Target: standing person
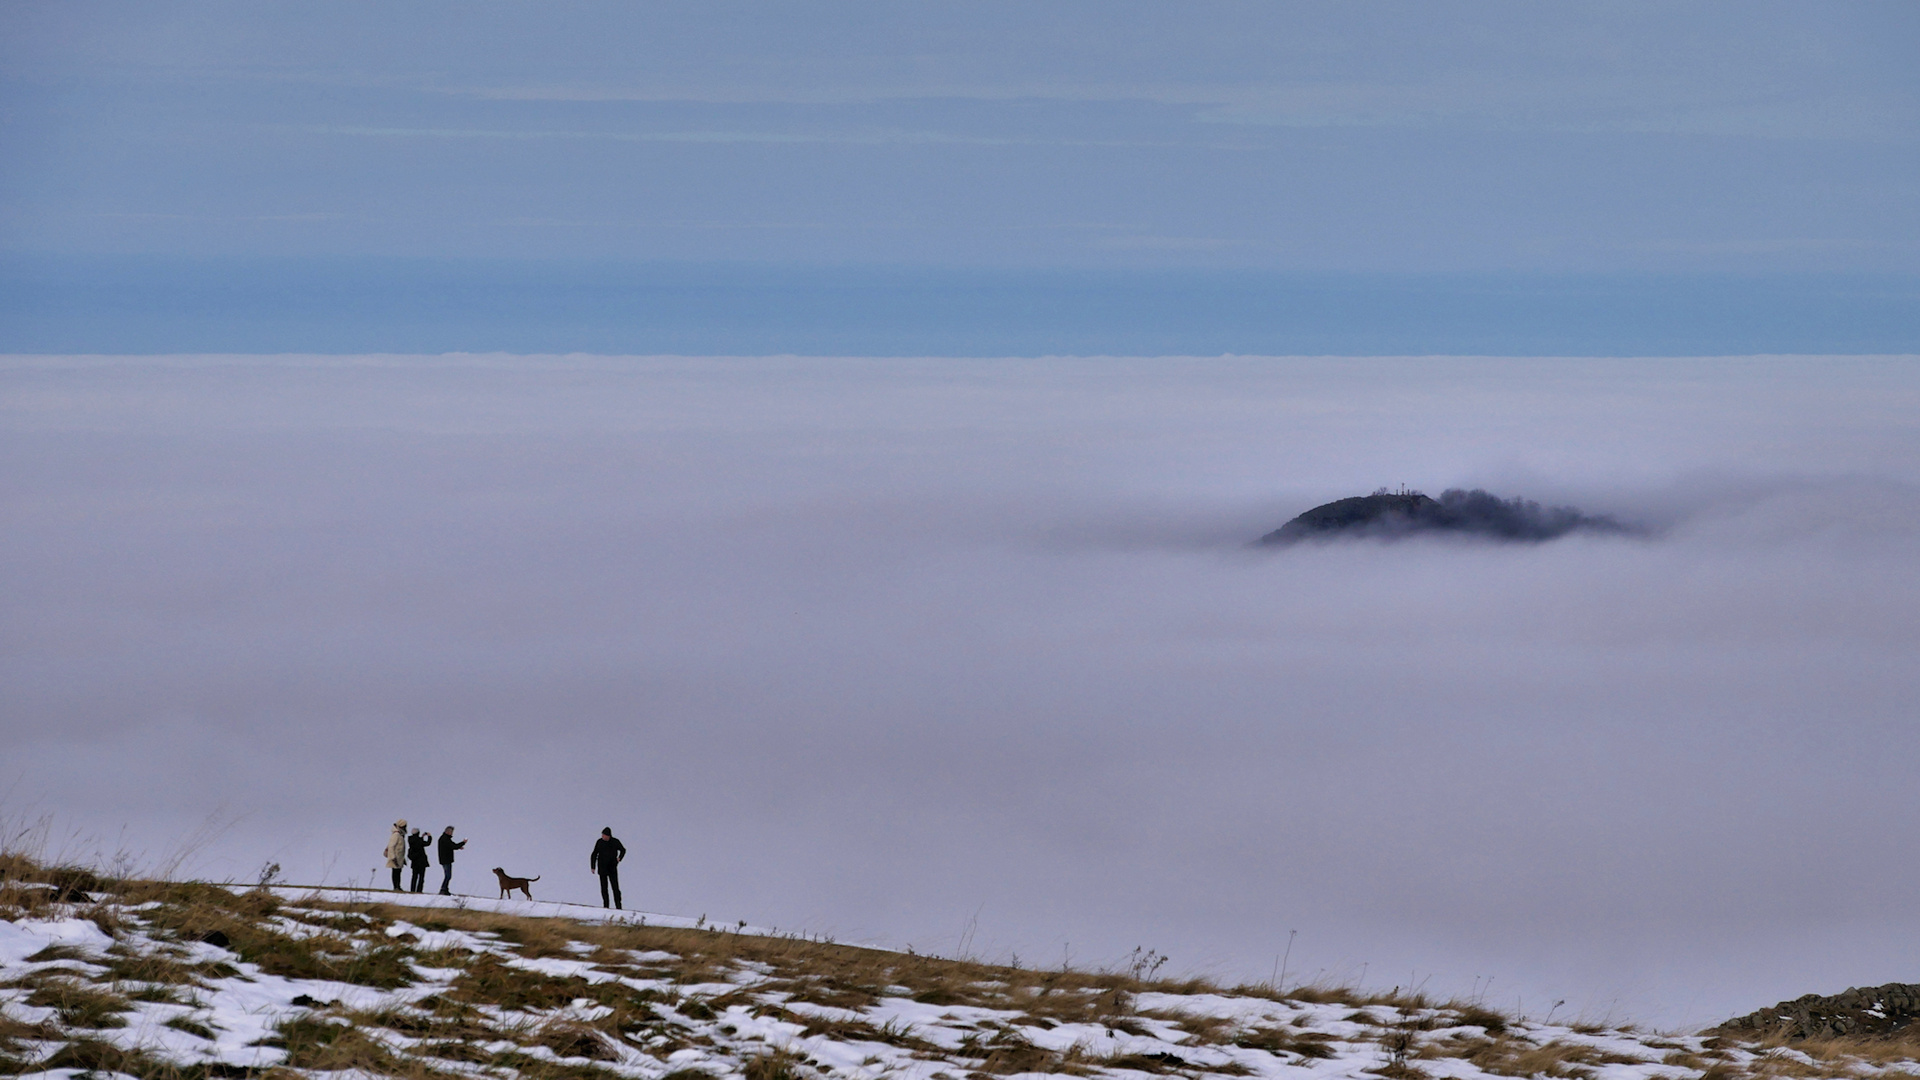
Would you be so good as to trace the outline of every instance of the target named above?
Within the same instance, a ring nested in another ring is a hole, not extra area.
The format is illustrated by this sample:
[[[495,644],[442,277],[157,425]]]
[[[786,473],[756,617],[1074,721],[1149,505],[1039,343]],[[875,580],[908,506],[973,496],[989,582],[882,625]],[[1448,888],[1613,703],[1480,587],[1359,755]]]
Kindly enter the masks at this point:
[[[392,890],[397,891],[401,890],[401,870],[407,864],[408,846],[408,823],[404,818],[395,822],[384,852],[385,864],[391,871]]]
[[[410,886],[413,893],[423,893],[427,871],[430,865],[430,847],[433,839],[421,829],[415,828],[408,840],[409,855],[412,869]]]
[[[611,908],[621,909],[621,894],[618,876],[618,865],[625,857],[626,849],[620,840],[615,838],[609,827],[603,829],[600,839],[596,843],[590,856],[590,870],[597,872],[599,876],[603,908],[608,906],[609,890],[611,888]]]
[[[465,847],[467,841],[454,841],[453,836],[455,830],[453,826],[446,826],[438,841],[438,857],[443,869],[443,881],[438,893],[442,895],[450,895],[450,882],[456,851]]]

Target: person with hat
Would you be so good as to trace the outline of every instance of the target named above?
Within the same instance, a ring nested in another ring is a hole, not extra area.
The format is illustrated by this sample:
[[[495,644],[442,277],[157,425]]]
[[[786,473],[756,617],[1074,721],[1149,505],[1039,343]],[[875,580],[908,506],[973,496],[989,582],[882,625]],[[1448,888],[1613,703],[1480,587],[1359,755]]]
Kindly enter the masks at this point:
[[[433,839],[421,829],[415,828],[408,840],[410,865],[412,869],[410,881],[410,891],[414,893],[422,893],[430,863],[430,850]]]
[[[395,822],[384,852],[385,864],[390,870],[393,891],[401,891],[401,870],[406,866],[408,851],[408,823],[404,818]]]

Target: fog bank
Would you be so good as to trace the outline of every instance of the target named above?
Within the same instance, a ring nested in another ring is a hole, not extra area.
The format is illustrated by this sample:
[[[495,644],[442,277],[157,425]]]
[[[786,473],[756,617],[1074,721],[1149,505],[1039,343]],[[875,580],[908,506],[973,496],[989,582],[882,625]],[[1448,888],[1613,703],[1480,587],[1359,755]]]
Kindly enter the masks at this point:
[[[461,357],[11,358],[0,362],[5,656],[0,704],[11,812],[48,812],[86,836],[156,854],[217,812],[237,821],[197,854],[198,873],[246,877],[272,859],[298,880],[367,880],[395,816],[472,837],[455,882],[490,889],[489,866],[543,876],[541,899],[590,899],[587,851],[605,824],[633,849],[627,891],[633,904],[952,953],[976,916],[975,952],[1036,963],[1103,963],[1146,944],[1187,970],[1264,980],[1295,929],[1290,974],[1464,993],[1494,979],[1489,1001],[1678,1024],[1711,1021],[1803,993],[1920,977],[1910,764],[1920,623],[1920,380],[1912,358],[835,360]],[[1489,489],[1647,527],[1645,536],[1573,534],[1538,546],[1428,540],[1248,547],[1309,506],[1398,484]]]

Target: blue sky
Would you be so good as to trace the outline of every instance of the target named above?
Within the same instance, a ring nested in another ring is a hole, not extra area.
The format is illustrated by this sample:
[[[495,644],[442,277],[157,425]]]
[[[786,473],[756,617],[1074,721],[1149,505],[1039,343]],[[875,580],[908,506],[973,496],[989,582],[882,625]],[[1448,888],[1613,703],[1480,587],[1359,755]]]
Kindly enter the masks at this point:
[[[1265,269],[1304,272],[1917,272],[1920,259],[1920,10],[1909,4],[1301,4],[1107,2],[923,4],[11,4],[0,15],[0,250],[26,255],[367,256],[976,267]]]

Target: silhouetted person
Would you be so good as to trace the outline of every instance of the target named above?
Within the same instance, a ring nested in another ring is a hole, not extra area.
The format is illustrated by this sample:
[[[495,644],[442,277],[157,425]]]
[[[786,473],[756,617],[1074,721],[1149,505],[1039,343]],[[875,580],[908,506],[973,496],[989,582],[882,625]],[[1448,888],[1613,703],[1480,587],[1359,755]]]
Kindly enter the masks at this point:
[[[626,850],[622,842],[614,837],[610,828],[604,828],[590,855],[590,870],[597,872],[599,876],[603,907],[609,907],[609,891],[611,891],[611,908],[622,909],[621,894],[618,876],[618,865],[625,858]]]
[[[394,891],[401,891],[401,870],[407,865],[408,847],[408,824],[404,818],[394,822],[393,829],[384,851],[385,864],[391,871],[392,887]]]
[[[439,890],[440,895],[450,895],[450,882],[456,851],[466,846],[466,841],[453,841],[454,826],[446,826],[438,841],[438,856],[444,872],[442,885]]]
[[[430,863],[430,850],[432,838],[422,830],[416,828],[407,840],[411,870],[410,891],[414,893],[423,893],[425,880]]]

